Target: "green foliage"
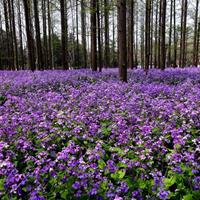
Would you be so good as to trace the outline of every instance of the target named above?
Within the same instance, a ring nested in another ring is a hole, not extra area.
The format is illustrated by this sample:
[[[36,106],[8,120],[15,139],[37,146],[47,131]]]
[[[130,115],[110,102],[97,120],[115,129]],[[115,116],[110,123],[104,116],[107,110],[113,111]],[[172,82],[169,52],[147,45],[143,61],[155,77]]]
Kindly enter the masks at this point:
[[[0,191],[3,191],[4,189],[4,179],[0,179]]]
[[[106,162],[105,164],[104,160],[100,159],[99,161],[98,159],[98,165],[99,169],[103,170],[106,166]]]
[[[115,180],[119,180],[123,179],[126,173],[125,171],[121,170],[120,170],[116,172],[112,174],[111,173],[111,178],[113,178]]]
[[[6,102],[7,98],[4,96],[0,96],[0,106],[4,104]]]

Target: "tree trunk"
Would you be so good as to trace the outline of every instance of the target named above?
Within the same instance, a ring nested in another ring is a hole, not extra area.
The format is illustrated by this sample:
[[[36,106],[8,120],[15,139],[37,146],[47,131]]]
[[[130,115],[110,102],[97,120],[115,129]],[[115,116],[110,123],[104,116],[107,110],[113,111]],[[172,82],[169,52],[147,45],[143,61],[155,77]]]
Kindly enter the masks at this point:
[[[161,32],[161,66],[160,66],[163,71],[165,69],[166,53],[165,35],[166,27],[166,5],[167,7],[166,3],[166,0],[162,0],[162,17]]]
[[[46,0],[42,0],[42,10],[43,26],[43,47],[44,63],[44,68],[45,70],[48,69],[48,46],[47,35],[47,31],[46,16]]]
[[[146,0],[146,8],[145,23],[145,71],[147,72],[149,68],[150,56],[150,33],[151,17],[151,0]]]
[[[156,5],[156,12],[155,27],[155,44],[154,59],[154,67],[157,68],[158,66],[158,50],[159,52],[158,47],[158,19],[159,5],[159,0],[157,0]]]
[[[197,48],[196,46],[197,56],[196,58],[197,62],[197,67],[199,64],[199,50],[200,36],[200,20],[198,24],[198,28],[197,41]]]
[[[63,68],[64,70],[68,70],[69,69],[68,65],[66,47],[66,43],[67,39],[66,34],[67,36],[66,27],[66,19],[65,0],[60,0],[61,17],[61,23],[62,39],[62,62]]]
[[[136,14],[135,23],[135,28],[136,32],[135,37],[135,50],[134,55],[135,53],[135,58],[134,67],[137,68],[138,64],[138,33],[139,29],[138,22],[138,2],[136,2],[136,6],[135,4],[134,9]]]
[[[54,65],[53,60],[53,51],[52,36],[52,28],[51,13],[51,7],[50,0],[47,1],[48,5],[48,38],[49,54],[49,62],[48,60],[49,65],[49,69],[53,69]]]
[[[104,54],[105,62],[105,66],[108,67],[110,66],[110,55],[109,40],[109,2],[108,0],[104,0],[104,13],[105,17],[104,15],[105,27],[105,56]]]
[[[170,11],[170,20],[169,35],[169,40],[168,49],[168,53],[167,66],[169,66],[170,67],[172,63],[171,58],[171,50],[172,36],[172,23],[173,9],[173,0],[171,0]]]
[[[3,34],[1,32],[3,30],[2,27],[2,23],[3,25],[2,20],[2,15],[0,10],[0,45],[1,47],[1,45],[4,46],[3,41]],[[1,55],[2,53],[0,50],[0,70],[3,70],[4,69],[3,62],[4,64],[3,59]]]
[[[153,30],[154,26],[154,19],[153,21],[154,11],[153,13],[154,9],[153,11],[154,6],[154,2],[155,1],[151,0],[151,10],[150,17],[151,15],[150,20],[150,68],[154,67],[153,66],[153,34],[154,28]]]
[[[36,0],[34,0],[34,10],[35,20],[35,24],[36,40],[37,53],[38,63],[38,68],[39,70],[43,69],[44,65],[43,58],[42,47],[41,43],[40,30],[40,23],[39,19],[38,6],[38,1]]]
[[[197,67],[198,65],[198,51],[196,51],[197,47],[197,43],[198,29],[198,18],[199,4],[199,0],[196,0],[196,5],[195,18],[195,22],[194,27],[195,27],[194,31],[194,35],[193,50],[193,66]]]
[[[115,57],[116,57],[115,52],[115,12],[113,9],[112,16],[112,36],[113,34],[112,41],[113,39],[112,44],[112,66],[115,67],[115,60],[116,62]]]
[[[145,31],[144,22],[144,16],[141,16],[141,29],[140,27],[141,31],[141,66],[144,67],[145,67],[145,52],[144,54],[145,50],[145,38],[144,29]]]
[[[71,63],[69,59],[69,62],[73,68],[74,67],[76,66],[76,48],[72,48],[76,46],[75,41],[75,28],[76,28],[74,24],[75,20],[74,11],[75,4],[74,6],[74,1],[70,0],[71,13],[72,23],[71,21],[72,29],[71,27],[72,33],[71,31],[70,36],[73,36],[70,39],[71,44],[72,42],[72,46],[70,50],[71,54],[72,55],[68,57],[71,57]],[[66,14],[67,12],[67,5],[66,7]]]
[[[134,24],[133,19],[134,18],[133,14],[134,8],[134,4],[133,0],[129,0],[128,3],[128,67],[132,69],[133,69],[134,64],[133,63],[133,39],[134,31],[133,33],[134,27],[133,29]]]
[[[126,1],[122,0],[118,0],[118,35],[119,39],[118,40],[119,44],[118,49],[119,47],[119,70],[120,80],[124,82],[127,82],[127,62],[126,45]]]
[[[162,36],[162,0],[160,0],[159,7],[159,31],[158,46],[158,68],[161,69],[161,53],[162,49],[161,51]]]
[[[7,45],[7,53],[8,57],[7,60],[7,64],[10,71],[12,68],[12,62],[10,61],[11,59],[11,51],[10,46],[11,48],[10,33],[9,21],[8,12],[7,1],[5,0],[3,1],[4,9],[4,13],[5,23],[6,29]]]
[[[102,69],[103,62],[102,59],[102,50],[101,35],[101,25],[100,21],[101,23],[100,15],[100,11],[99,6],[100,2],[101,1],[97,0],[97,17],[98,33],[98,57],[99,63],[98,61],[99,66],[99,70],[101,73]]]
[[[186,28],[187,22],[187,0],[183,0],[182,2],[182,6],[181,23],[181,32],[180,49],[180,58],[179,63],[180,67],[182,67],[183,68],[186,64],[186,48],[185,50],[186,46],[186,35],[187,29],[186,31],[187,26]]]
[[[21,69],[23,70],[25,69],[24,66],[25,68],[24,63],[25,63],[24,61],[24,57],[23,44],[22,29],[22,24],[21,13],[21,9],[20,0],[18,0],[18,6],[17,4],[18,10],[18,21],[19,37],[20,47],[20,51],[21,57],[20,55],[21,61],[20,60]]]
[[[14,4],[13,0],[11,0],[11,6],[12,20],[11,18],[12,22],[13,36],[14,52],[14,57],[15,63],[14,61],[15,65],[15,70],[19,70],[19,65],[18,50],[18,46],[16,33],[15,22],[15,15],[14,8]]]
[[[79,43],[79,28],[78,15],[79,17],[78,12],[78,0],[76,0],[76,52],[77,50],[76,61],[77,63],[76,64],[79,69],[80,66],[80,58]]]
[[[96,20],[97,14],[96,16],[97,10],[97,4],[96,0],[91,0],[91,63],[92,67],[91,65],[93,71],[97,71],[97,39],[96,35],[97,37],[96,28],[97,30],[96,23],[97,25]]]
[[[23,0],[24,6],[25,15],[26,29],[27,38],[28,46],[28,53],[30,68],[33,72],[34,71],[36,70],[35,57],[35,53],[34,40],[33,36],[32,23],[31,23],[32,21],[30,11],[30,4],[31,4],[30,0]]]
[[[182,67],[185,67],[187,62],[187,54],[186,50],[187,44],[187,12],[188,4],[187,0],[185,0],[184,16],[184,22],[183,26],[184,24],[183,31],[183,58]]]
[[[14,40],[14,35],[13,26],[12,11],[11,4],[11,0],[8,0],[8,8],[9,18],[10,34],[10,38],[11,44],[10,42],[11,48],[11,61],[12,65],[11,69],[14,70],[16,69],[15,51]]]
[[[173,15],[174,19],[174,37],[173,35],[174,39],[174,56],[173,63],[174,61],[173,66],[174,68],[177,67],[177,40],[176,25],[176,0],[174,0],[174,12],[173,10],[174,14],[174,17]]]
[[[85,14],[86,10],[85,0],[81,0],[81,23],[82,37],[83,53],[83,61],[84,67],[87,67],[87,54],[86,39],[86,12]]]

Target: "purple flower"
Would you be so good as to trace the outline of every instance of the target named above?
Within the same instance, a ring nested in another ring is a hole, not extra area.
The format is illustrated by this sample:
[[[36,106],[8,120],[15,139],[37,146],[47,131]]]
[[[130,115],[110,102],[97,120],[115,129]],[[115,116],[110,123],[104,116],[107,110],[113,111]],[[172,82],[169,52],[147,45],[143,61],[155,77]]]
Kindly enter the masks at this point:
[[[119,196],[116,195],[114,199],[115,200],[123,200],[123,198]]]
[[[200,68],[177,69],[155,70],[150,70],[148,76],[141,69],[129,71],[129,84],[122,84],[118,79],[118,73],[116,69],[108,69],[99,74],[88,70],[52,71],[35,72],[25,71],[14,72],[0,71],[0,174],[5,190],[3,194],[21,199],[24,193],[31,199],[48,199],[50,195],[66,185],[72,188],[70,192],[71,198],[80,199],[84,196],[90,196],[95,199],[137,199],[154,198],[165,199],[169,198],[169,191],[165,191],[165,179],[173,174],[180,174],[185,179],[189,180],[190,184],[183,181],[183,189],[191,193],[200,188],[199,181],[199,145],[200,109],[199,98]],[[149,184],[140,185],[143,181]],[[193,173],[184,169],[183,165]],[[137,189],[145,186],[144,190]]]
[[[161,190],[160,190],[158,194],[159,198],[163,200],[166,200],[168,197],[170,193],[169,191]]]

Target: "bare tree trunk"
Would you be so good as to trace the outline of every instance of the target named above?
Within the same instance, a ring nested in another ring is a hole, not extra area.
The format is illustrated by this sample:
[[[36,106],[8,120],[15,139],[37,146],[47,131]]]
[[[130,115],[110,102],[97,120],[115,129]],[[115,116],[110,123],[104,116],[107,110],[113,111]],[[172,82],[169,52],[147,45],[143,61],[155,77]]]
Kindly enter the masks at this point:
[[[120,80],[124,82],[127,82],[127,61],[126,48],[127,50],[126,43],[126,1],[122,0],[118,0],[118,7],[119,11],[118,16],[118,34],[119,40],[118,38],[119,44],[119,70]]]
[[[24,6],[25,15],[26,29],[27,36],[28,48],[28,54],[30,66],[31,70],[34,71],[36,70],[35,57],[35,53],[34,40],[32,27],[32,23],[31,23],[32,21],[30,11],[30,4],[31,4],[30,0],[23,0]]]
[[[150,68],[154,67],[153,66],[153,31],[154,29],[153,30],[154,24],[154,19],[153,21],[154,11],[153,13],[154,9],[153,11],[154,5],[153,0],[151,0],[151,10],[150,17],[151,15],[150,20]]]
[[[81,0],[81,25],[82,35],[82,39],[83,51],[84,67],[87,67],[87,54],[86,39],[86,13],[85,15],[86,9],[86,5],[85,0]]]
[[[179,62],[179,66],[182,67],[182,61],[183,57],[182,59],[183,44],[183,24],[184,20],[183,22],[184,18],[184,4],[185,0],[182,1],[181,14],[181,30],[180,45],[180,53]]]
[[[17,4],[18,10],[18,23],[19,35],[20,49],[21,59],[20,66],[21,64],[21,69],[24,70],[24,62],[25,64],[24,60],[24,56],[23,45],[22,28],[22,24],[21,13],[21,9],[20,0],[18,0],[18,6]]]
[[[141,16],[141,66],[144,67],[145,67],[145,52],[144,54],[145,50],[145,41],[144,28],[145,30],[144,23],[144,16]]]
[[[174,0],[174,17],[173,15],[174,19],[174,60],[173,58],[174,62],[173,60],[174,64],[173,62],[173,67],[177,67],[177,40],[176,25],[176,0]]]
[[[78,0],[76,0],[76,49],[77,53],[76,57],[77,55],[76,60],[77,63],[76,64],[79,69],[80,66],[80,58],[79,43],[79,36],[78,38],[79,34],[79,29],[78,14]]]
[[[51,13],[51,7],[50,0],[47,1],[48,5],[48,38],[49,54],[49,62],[48,62],[49,64],[49,68],[52,69],[53,69],[54,65],[53,60],[53,53],[52,38],[52,28]]]
[[[64,0],[60,0],[61,17],[61,21],[62,37],[62,62],[63,68],[64,70],[68,70],[69,69],[68,64],[67,58],[67,54],[66,49],[67,51],[66,44],[67,39],[66,34],[67,36],[66,27],[66,12],[65,7],[66,9],[65,2]]]
[[[102,62],[101,66],[103,67],[105,59],[104,54],[105,56],[105,44],[104,40],[105,36],[104,35],[105,31],[104,27],[105,29],[104,20],[104,12],[103,10],[104,6],[103,1],[99,0],[98,0],[99,2],[99,12],[100,10],[99,14],[100,24],[99,22],[100,31],[99,29],[100,33],[100,37],[101,51],[101,64]]]
[[[105,62],[105,66],[108,67],[110,66],[110,55],[109,40],[109,2],[108,0],[104,0],[104,10],[105,16],[104,14],[105,28],[105,56],[104,54]]]
[[[134,66],[136,69],[138,65],[138,33],[139,29],[138,22],[138,2],[136,2],[136,6],[135,4],[134,8],[136,16],[135,21],[135,32],[136,30],[135,37],[135,53],[134,51],[135,55],[135,59]]]
[[[145,23],[145,71],[147,72],[149,68],[150,56],[150,33],[151,17],[151,0],[146,0],[146,8]]]
[[[11,0],[8,0],[8,8],[9,18],[10,34],[10,38],[11,44],[10,42],[11,48],[11,57],[12,63],[11,61],[12,65],[12,70],[15,70],[16,68],[15,52],[14,39],[13,23],[12,16]]]
[[[159,0],[157,0],[156,5],[156,13],[155,28],[155,44],[154,59],[154,65],[156,69],[158,66],[158,50],[159,52],[158,45],[158,19],[159,5]]]
[[[46,0],[42,0],[42,9],[43,25],[43,50],[44,54],[43,52],[44,58],[44,69],[46,70],[48,67],[48,48],[47,35],[47,31],[46,16],[46,7],[47,3],[46,5]]]
[[[11,18],[12,22],[13,36],[14,49],[14,53],[15,67],[16,70],[19,70],[19,66],[18,51],[18,46],[16,33],[15,22],[15,15],[14,8],[14,4],[13,0],[11,0],[11,6],[12,20]]]
[[[162,36],[162,0],[160,0],[159,11],[159,33],[158,48],[158,68],[161,69],[161,53],[162,49],[161,51]]]
[[[134,25],[133,18],[134,18],[133,14],[134,8],[134,4],[133,0],[129,0],[128,3],[128,67],[132,69],[133,69],[134,66],[133,61],[133,34],[134,36],[133,29],[134,31],[133,27]]]
[[[170,11],[170,20],[169,35],[169,40],[168,49],[168,53],[167,66],[171,66],[172,63],[171,58],[171,51],[172,37],[172,23],[173,9],[173,0],[171,0]]]
[[[54,25],[52,21],[51,22],[51,40],[52,54],[52,66],[53,68],[51,69],[55,69],[56,68],[55,64],[55,60],[54,47],[54,42],[53,44],[55,34],[54,33]]]
[[[196,58],[197,62],[197,67],[199,64],[199,47],[200,43],[199,45],[200,41],[200,20],[198,24],[198,28],[197,41],[197,48],[196,46],[197,56]]]
[[[113,19],[112,26],[113,37],[112,40],[113,40],[112,45],[112,66],[115,67],[115,12],[113,9],[112,16],[112,21]]]
[[[182,2],[182,6],[181,23],[181,32],[180,49],[180,58],[179,63],[180,67],[182,67],[183,68],[186,64],[186,48],[185,50],[186,46],[186,35],[187,29],[186,31],[187,19],[187,0],[183,0]]]
[[[1,10],[0,11],[0,46],[3,45],[4,45],[3,42],[3,34],[1,33],[3,29],[2,28],[2,23],[3,25],[2,21],[2,17]],[[0,70],[3,70],[4,68],[3,63],[3,59],[1,55],[2,53],[0,50]]]
[[[35,24],[36,40],[37,53],[38,63],[38,68],[39,70],[43,69],[44,65],[43,58],[42,47],[41,43],[40,30],[40,23],[39,19],[38,6],[38,1],[36,0],[34,0],[34,10],[35,20]]]
[[[76,47],[75,40],[75,31],[76,33],[75,28],[76,28],[74,24],[76,24],[73,22],[77,21],[75,19],[74,9],[75,5],[74,6],[74,1],[70,0],[71,13],[72,23],[71,21],[72,29],[71,27],[72,33],[71,31],[70,36],[72,36],[70,39],[72,43],[72,46],[75,47]],[[71,63],[69,59],[69,62],[73,68],[74,67],[76,66],[76,50],[77,49],[73,48],[69,51],[71,51]],[[66,9],[67,11],[67,7],[66,5]]]
[[[165,69],[166,55],[166,48],[165,39],[166,23],[166,0],[162,0],[162,19],[161,34],[161,69],[163,70]]]
[[[98,34],[98,57],[99,63],[98,61],[99,66],[99,70],[101,73],[102,69],[103,62],[102,59],[102,50],[101,35],[101,28],[100,21],[101,23],[100,15],[100,11],[99,6],[100,2],[101,1],[97,0],[97,18]]]
[[[96,28],[97,30],[96,24],[97,24],[96,20],[97,14],[96,16],[97,10],[97,4],[96,0],[91,0],[91,63],[92,67],[91,65],[93,71],[97,71],[97,39],[96,35],[97,37]]]
[[[12,55],[11,56],[11,51],[10,46],[11,48],[10,34],[9,19],[8,14],[8,10],[7,1],[5,0],[3,1],[4,9],[4,13],[5,23],[6,29],[7,45],[7,54],[8,56],[7,61],[7,65],[10,71],[12,68],[12,62],[10,62],[11,57]]]
[[[198,18],[199,4],[199,0],[196,0],[196,5],[195,18],[195,22],[194,27],[195,27],[194,31],[194,35],[193,50],[193,66],[197,67],[198,65],[198,51],[196,51],[197,47],[197,43],[198,29]]]
[[[182,59],[183,57],[182,67],[185,67],[186,66],[187,58],[186,50],[187,44],[187,14],[188,2],[189,1],[185,0],[184,15],[184,22],[183,26],[184,24],[183,31],[183,52]]]

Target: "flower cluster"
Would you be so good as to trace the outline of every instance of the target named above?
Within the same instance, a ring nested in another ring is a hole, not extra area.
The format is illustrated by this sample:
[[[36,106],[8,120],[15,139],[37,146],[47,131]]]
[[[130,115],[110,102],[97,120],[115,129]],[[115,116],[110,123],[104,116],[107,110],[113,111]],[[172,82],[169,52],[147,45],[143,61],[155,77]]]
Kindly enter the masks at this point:
[[[200,199],[200,70],[196,68],[190,69],[169,69],[165,71],[153,70],[147,75],[141,70],[129,71],[129,83],[122,83],[118,81],[118,74],[116,70],[107,70],[102,73],[95,73],[88,70],[56,71],[31,72],[27,71],[21,72],[12,72],[4,71],[0,72],[0,199],[28,199],[32,200],[59,199],[107,199],[111,200],[158,199]]]

